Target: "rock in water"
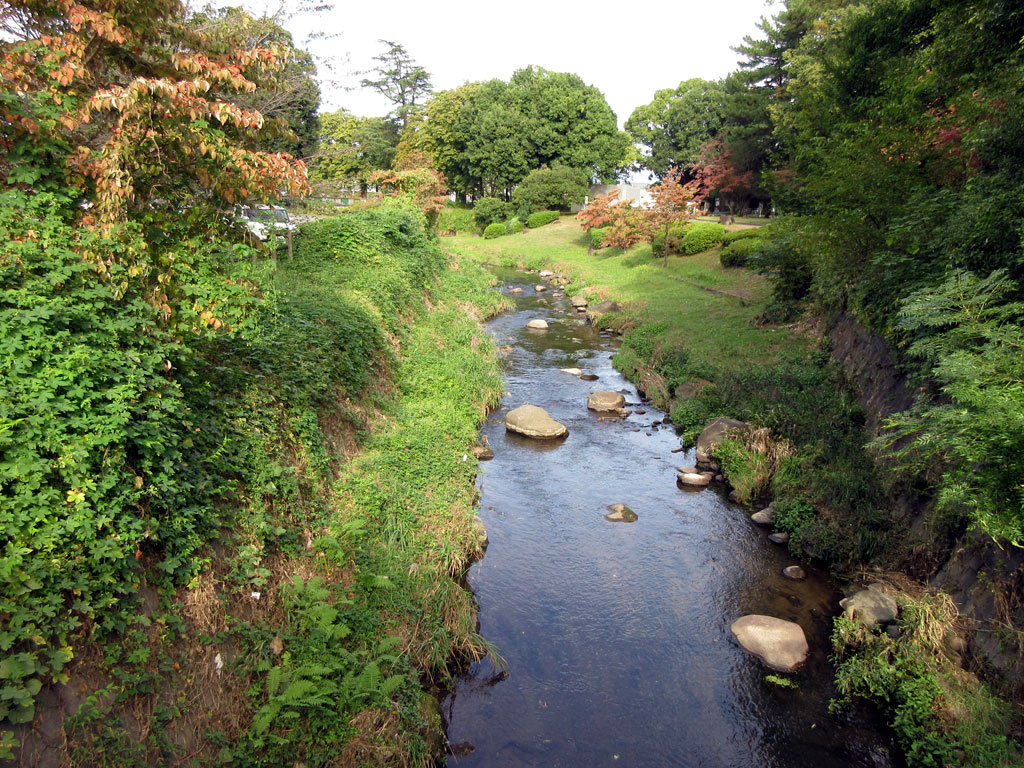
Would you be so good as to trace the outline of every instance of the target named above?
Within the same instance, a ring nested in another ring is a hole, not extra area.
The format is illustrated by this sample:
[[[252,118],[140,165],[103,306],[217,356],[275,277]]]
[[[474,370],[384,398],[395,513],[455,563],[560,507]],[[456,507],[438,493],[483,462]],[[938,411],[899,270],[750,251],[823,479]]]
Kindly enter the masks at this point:
[[[753,514],[750,519],[755,523],[759,525],[766,526],[772,525],[773,520],[772,516],[768,514],[763,510]]]
[[[539,293],[544,292],[548,290],[548,286],[541,284],[539,284],[534,287],[535,292]]]
[[[852,619],[858,619],[870,627],[894,621],[898,615],[898,605],[895,599],[891,596],[870,588],[858,592],[852,596],[840,601],[840,605],[844,610],[844,615]]]
[[[480,461],[486,461],[494,458],[494,454],[493,450],[486,446],[473,446],[471,449],[471,453]]]
[[[617,410],[621,408],[625,405],[625,398],[619,393],[611,391],[600,391],[592,393],[588,398],[587,409],[600,412]]]
[[[562,372],[579,377],[583,374],[582,370],[578,368],[564,368],[559,370]]]
[[[772,617],[760,615],[747,615],[733,622],[729,630],[744,649],[757,656],[770,668],[782,672],[792,672],[805,661],[809,652],[809,647],[803,630],[798,624]]]
[[[545,320],[541,319],[532,319],[527,324],[527,328],[530,328],[540,330],[544,330],[548,329],[549,325]]]
[[[626,522],[628,523],[635,522],[638,518],[637,514],[627,506],[622,504],[612,504],[607,507],[611,512],[605,515],[605,519],[614,522]]]
[[[599,378],[596,374],[590,373],[582,373],[580,379],[586,381],[595,381]]]
[[[584,308],[588,305],[588,301],[584,296],[580,295],[570,297],[570,302],[572,306],[578,309],[580,308]]]
[[[542,408],[529,404],[525,404],[507,413],[506,418],[506,429],[532,438],[545,439],[558,438],[568,434],[568,428],[556,421]]]
[[[769,541],[776,544],[784,544],[788,543],[789,539],[789,534],[785,532],[775,532],[768,536]]]
[[[782,570],[783,575],[789,579],[798,580],[802,580],[807,577],[804,571],[800,565],[793,565],[787,567]]]
[[[683,485],[695,487],[704,487],[709,485],[712,476],[707,473],[677,473],[677,482]]]

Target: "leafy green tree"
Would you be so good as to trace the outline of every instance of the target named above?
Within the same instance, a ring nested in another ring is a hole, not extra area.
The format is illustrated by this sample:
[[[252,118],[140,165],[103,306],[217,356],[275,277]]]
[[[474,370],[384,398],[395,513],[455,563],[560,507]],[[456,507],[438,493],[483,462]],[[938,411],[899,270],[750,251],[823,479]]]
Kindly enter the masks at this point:
[[[590,179],[585,171],[564,166],[558,166],[554,168],[542,168],[531,172],[514,190],[511,197],[511,203],[519,218],[524,219],[532,212],[542,210],[567,210],[574,204],[582,203],[589,193]]]
[[[510,197],[512,191],[531,171],[541,167],[562,165],[583,170],[592,178],[612,180],[624,169],[631,155],[629,135],[617,130],[615,117],[600,92],[585,84],[575,75],[531,67],[515,73],[508,84],[500,80],[465,85],[454,91],[438,94],[428,107],[426,127],[432,154],[454,190],[463,195]]]
[[[391,121],[381,118],[358,117],[342,109],[335,112],[321,115],[320,153],[311,164],[310,176],[312,181],[359,190],[365,192],[370,184],[369,180],[374,171],[390,169],[394,161],[398,139],[397,126]]]
[[[692,178],[691,169],[697,161],[702,147],[710,140],[718,136],[723,127],[727,96],[723,83],[695,78],[681,82],[677,88],[659,90],[649,104],[637,107],[626,122],[625,127],[635,142],[644,147],[644,154],[638,165],[640,169],[646,169],[659,179],[664,178],[672,168],[682,169],[686,182]]]
[[[363,87],[375,90],[395,105],[392,116],[402,129],[406,127],[410,115],[424,100],[431,90],[430,74],[412,59],[402,45],[388,40],[378,40],[388,48],[373,59],[379,62],[377,67],[362,74],[376,74],[376,79],[366,78],[360,81]]]

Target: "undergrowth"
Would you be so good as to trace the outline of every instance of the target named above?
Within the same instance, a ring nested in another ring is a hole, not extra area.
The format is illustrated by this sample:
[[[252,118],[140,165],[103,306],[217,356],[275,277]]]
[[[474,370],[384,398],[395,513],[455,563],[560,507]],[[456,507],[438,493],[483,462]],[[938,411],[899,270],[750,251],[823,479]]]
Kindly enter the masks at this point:
[[[441,751],[441,715],[424,688],[445,677],[452,659],[475,659],[491,650],[477,634],[471,597],[454,579],[478,550],[471,532],[476,461],[469,452],[480,420],[501,395],[501,379],[492,344],[476,321],[500,310],[502,300],[479,267],[451,263],[410,212],[382,207],[308,225],[296,240],[294,261],[280,260],[272,274],[260,279],[254,321],[237,333],[208,335],[172,359],[177,396],[155,412],[183,428],[173,448],[197,459],[188,475],[171,458],[162,471],[192,483],[197,518],[169,517],[166,529],[193,542],[191,548],[169,548],[170,534],[131,542],[129,569],[135,580],[108,592],[119,599],[93,603],[90,614],[58,608],[49,614],[65,623],[54,647],[65,656],[59,669],[72,690],[89,692],[64,725],[64,765],[125,765],[170,762],[182,765],[429,765]],[[28,694],[16,703],[31,719],[34,695],[54,676],[17,645],[2,670]],[[2,743],[10,755],[16,747],[8,730]]]
[[[956,610],[948,596],[923,593],[912,597],[904,590],[898,598],[900,605],[899,637],[871,631],[861,621],[837,616],[832,638],[837,694],[830,707],[837,712],[859,696],[879,705],[885,713],[910,768],[937,768],[954,764],[972,768],[1010,768],[1024,763],[1022,745],[1008,735],[1013,718],[1012,708],[992,695],[983,684],[960,668],[956,654],[949,649],[949,634],[956,625]]]

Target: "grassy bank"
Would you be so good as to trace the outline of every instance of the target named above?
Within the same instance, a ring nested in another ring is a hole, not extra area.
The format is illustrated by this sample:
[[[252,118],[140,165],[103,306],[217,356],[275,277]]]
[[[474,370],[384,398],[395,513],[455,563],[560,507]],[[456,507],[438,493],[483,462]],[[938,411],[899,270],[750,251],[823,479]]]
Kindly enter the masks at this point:
[[[701,254],[654,259],[649,245],[589,252],[590,239],[570,217],[546,227],[492,240],[463,236],[444,238],[445,248],[480,261],[554,271],[569,278],[568,294],[586,293],[592,306],[603,297],[622,303],[623,315],[603,315],[598,323],[614,326],[626,335],[614,364],[668,412],[687,443],[713,418],[727,415],[765,429],[750,440],[728,440],[716,454],[741,503],[775,501],[777,529],[789,532],[793,554],[813,558],[851,580],[861,567],[895,568],[908,558],[912,536],[899,521],[872,458],[865,448],[864,416],[853,393],[829,361],[827,344],[801,325],[771,325],[763,319],[771,301],[768,281],[746,270],[722,268],[718,249]],[[865,697],[877,703],[889,716],[896,739],[912,765],[943,765],[952,760],[973,766],[1014,765],[1021,755],[1015,742],[1005,736],[1011,712],[959,666],[959,655],[948,650],[946,640],[955,644],[957,631],[947,598],[909,589],[904,579],[902,633],[897,640],[864,631],[841,619],[837,622],[834,647],[841,698]]]
[[[437,702],[425,692],[447,677],[448,664],[487,652],[477,633],[470,595],[454,581],[480,549],[472,530],[475,460],[469,451],[486,409],[500,398],[501,378],[491,343],[477,323],[500,308],[501,296],[487,289],[491,278],[473,265],[458,269],[423,232],[416,214],[380,208],[310,225],[296,241],[295,260],[266,264],[257,319],[248,330],[209,340],[172,364],[189,423],[183,446],[195,458],[191,465],[167,468],[195,478],[194,516],[179,519],[193,547],[174,549],[171,533],[139,547],[134,568],[138,584],[87,615],[79,630],[51,638],[47,616],[35,617],[39,644],[60,643],[68,657],[55,689],[43,673],[32,674],[29,648],[5,661],[4,673],[18,660],[38,729],[23,726],[7,731],[3,742],[28,765],[49,751],[62,765],[428,765],[440,752],[443,737]],[[55,748],[40,734],[59,734]]]

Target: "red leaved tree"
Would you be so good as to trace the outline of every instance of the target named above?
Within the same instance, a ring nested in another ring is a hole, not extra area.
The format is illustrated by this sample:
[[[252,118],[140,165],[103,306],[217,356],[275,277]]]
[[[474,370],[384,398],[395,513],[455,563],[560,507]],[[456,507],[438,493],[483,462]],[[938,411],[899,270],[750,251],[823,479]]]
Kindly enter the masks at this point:
[[[736,202],[750,193],[753,187],[754,175],[752,171],[741,172],[736,166],[732,151],[726,147],[720,138],[714,138],[702,147],[697,163],[695,180],[696,192],[693,198],[697,203],[716,193],[726,205],[730,213],[734,212]]]

